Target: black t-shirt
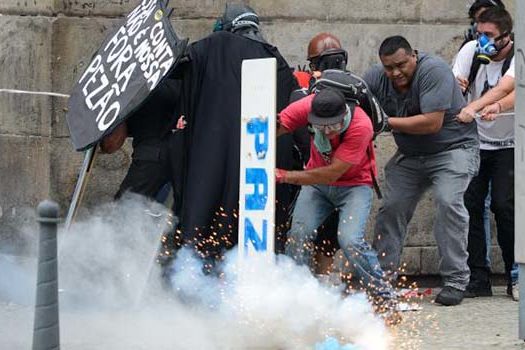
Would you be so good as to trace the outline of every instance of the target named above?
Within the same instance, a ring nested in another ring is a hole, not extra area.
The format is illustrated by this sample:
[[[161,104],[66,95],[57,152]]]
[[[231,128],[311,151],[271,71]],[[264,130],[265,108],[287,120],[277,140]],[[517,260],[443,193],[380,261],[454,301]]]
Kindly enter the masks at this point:
[[[145,144],[152,145],[156,145],[160,143],[162,138],[167,134],[178,118],[178,110],[180,87],[180,82],[172,79],[165,79],[154,91],[144,104],[126,121],[128,129],[128,133],[133,139],[133,147],[135,148]]]

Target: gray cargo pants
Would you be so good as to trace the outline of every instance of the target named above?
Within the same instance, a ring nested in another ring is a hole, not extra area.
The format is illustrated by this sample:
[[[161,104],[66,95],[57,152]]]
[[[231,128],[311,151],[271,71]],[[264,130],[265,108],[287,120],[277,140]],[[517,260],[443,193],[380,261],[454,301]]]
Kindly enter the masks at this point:
[[[378,253],[379,261],[384,271],[392,273],[396,276],[407,231],[407,227],[413,215],[417,204],[427,189],[432,189],[435,211],[433,230],[440,256],[439,269],[444,285],[464,290],[468,283],[470,274],[468,264],[467,241],[469,225],[469,215],[464,203],[464,194],[472,178],[477,174],[479,167],[479,148],[475,145],[460,147],[435,154],[422,156],[405,156],[398,151],[389,161],[385,167],[385,188],[383,202],[376,219],[374,247]]]

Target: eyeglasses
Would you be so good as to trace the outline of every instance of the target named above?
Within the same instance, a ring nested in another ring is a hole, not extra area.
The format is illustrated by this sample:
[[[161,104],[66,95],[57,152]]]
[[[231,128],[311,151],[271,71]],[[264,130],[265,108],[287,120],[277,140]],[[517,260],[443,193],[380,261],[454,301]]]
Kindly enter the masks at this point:
[[[340,131],[343,127],[343,122],[341,122],[337,123],[328,125],[322,125],[312,124],[312,127],[327,134]]]

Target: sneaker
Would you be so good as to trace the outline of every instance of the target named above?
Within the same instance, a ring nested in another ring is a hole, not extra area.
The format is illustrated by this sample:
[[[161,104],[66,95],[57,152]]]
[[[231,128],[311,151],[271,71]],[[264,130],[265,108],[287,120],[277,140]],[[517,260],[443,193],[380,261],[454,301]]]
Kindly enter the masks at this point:
[[[461,303],[464,297],[464,291],[458,289],[450,286],[445,286],[438,294],[435,299],[435,303],[437,303],[446,306],[452,306],[457,305]]]
[[[519,301],[519,285],[518,283],[514,283],[512,284],[507,286],[507,295],[511,296],[514,301]]]
[[[466,288],[464,295],[465,298],[485,297],[489,297],[493,295],[490,281],[483,282],[477,281],[471,281]]]

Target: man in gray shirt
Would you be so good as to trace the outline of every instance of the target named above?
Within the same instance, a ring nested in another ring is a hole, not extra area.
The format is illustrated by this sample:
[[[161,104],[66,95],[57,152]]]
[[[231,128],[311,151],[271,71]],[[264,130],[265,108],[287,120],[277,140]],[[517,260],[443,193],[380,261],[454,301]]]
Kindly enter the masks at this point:
[[[441,256],[439,269],[445,286],[436,297],[436,302],[445,305],[457,305],[462,301],[469,278],[469,269],[467,263],[467,238],[469,218],[463,199],[464,193],[479,167],[479,143],[475,123],[467,124],[459,123],[455,117],[465,105],[460,89],[448,65],[439,58],[413,50],[407,40],[399,35],[384,40],[379,49],[379,54],[382,65],[373,66],[363,77],[389,117],[388,124],[393,133],[398,149],[385,167],[385,188],[384,199],[376,220],[374,247],[378,252],[382,268],[396,276],[407,231],[407,226],[412,217],[417,204],[426,190],[431,189],[436,207],[434,233]]]

